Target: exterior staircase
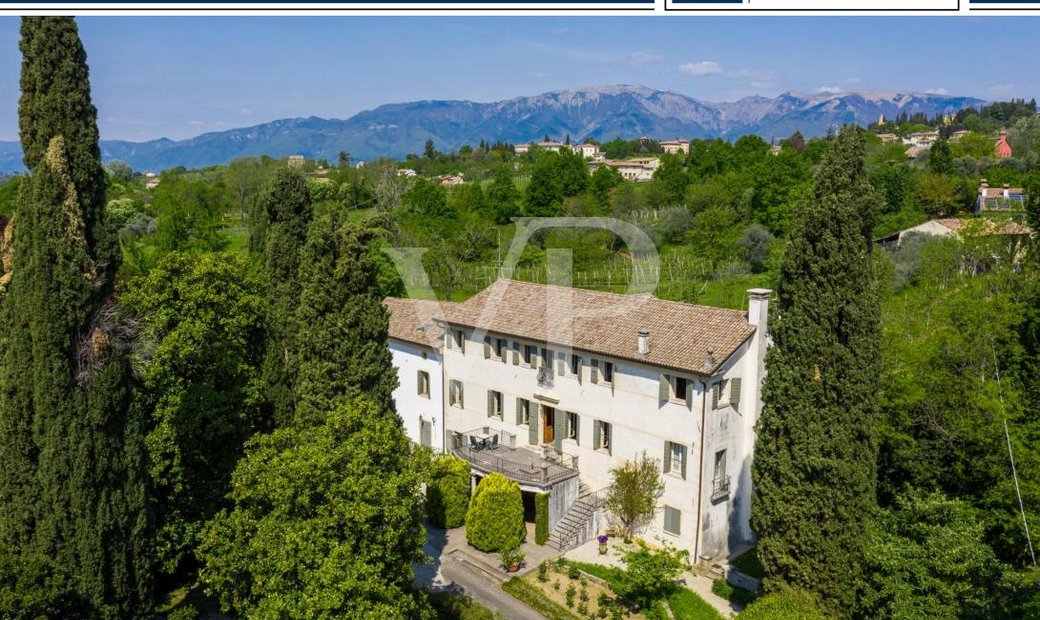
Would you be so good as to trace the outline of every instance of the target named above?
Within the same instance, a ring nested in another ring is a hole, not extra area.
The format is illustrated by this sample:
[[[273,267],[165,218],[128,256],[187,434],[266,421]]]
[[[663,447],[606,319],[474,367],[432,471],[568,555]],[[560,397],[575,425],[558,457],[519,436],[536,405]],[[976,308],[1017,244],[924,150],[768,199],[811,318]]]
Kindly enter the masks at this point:
[[[591,492],[585,483],[580,480],[578,498],[550,534],[547,545],[560,552],[564,552],[589,540],[597,534],[597,512],[602,508],[605,491]]]

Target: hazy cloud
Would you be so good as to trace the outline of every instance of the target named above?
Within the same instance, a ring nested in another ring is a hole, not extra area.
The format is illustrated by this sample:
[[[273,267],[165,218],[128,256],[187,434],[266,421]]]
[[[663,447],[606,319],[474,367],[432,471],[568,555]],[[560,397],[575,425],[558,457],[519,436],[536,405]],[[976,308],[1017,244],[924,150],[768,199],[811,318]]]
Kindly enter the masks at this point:
[[[637,51],[628,56],[628,65],[635,66],[658,62],[664,59],[662,55],[643,51]]]
[[[846,80],[847,83],[854,84],[858,84],[862,82],[861,78],[857,77],[851,77]]]
[[[844,92],[843,88],[839,86],[822,86],[816,89],[816,94],[838,94]]]
[[[948,95],[949,91],[944,88],[931,88],[933,89],[928,89],[924,91],[926,94],[941,95]]]
[[[723,68],[718,62],[712,61],[701,61],[697,62],[690,62],[679,65],[679,69],[682,73],[693,76],[701,76],[719,74],[723,72]]]

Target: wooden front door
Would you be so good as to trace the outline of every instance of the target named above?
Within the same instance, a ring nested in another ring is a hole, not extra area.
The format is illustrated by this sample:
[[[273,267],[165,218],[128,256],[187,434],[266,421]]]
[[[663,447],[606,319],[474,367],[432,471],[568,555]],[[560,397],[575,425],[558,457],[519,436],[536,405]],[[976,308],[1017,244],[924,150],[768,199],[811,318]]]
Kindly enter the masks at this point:
[[[542,442],[548,444],[553,443],[555,435],[554,433],[555,411],[552,407],[542,405],[541,408],[543,435]]]

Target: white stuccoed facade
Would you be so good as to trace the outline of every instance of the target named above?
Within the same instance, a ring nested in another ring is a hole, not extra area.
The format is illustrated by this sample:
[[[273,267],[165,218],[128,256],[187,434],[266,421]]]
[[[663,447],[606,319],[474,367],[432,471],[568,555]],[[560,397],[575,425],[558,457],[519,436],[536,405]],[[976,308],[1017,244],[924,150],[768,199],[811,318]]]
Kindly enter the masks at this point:
[[[660,462],[665,487],[654,522],[642,536],[665,540],[704,561],[723,560],[747,549],[755,540],[749,525],[751,497],[751,461],[755,440],[754,427],[761,409],[761,389],[767,340],[768,290],[754,289],[749,291],[748,312],[722,311],[654,299],[655,307],[591,324],[606,323],[608,329],[623,330],[644,321],[640,313],[669,313],[678,333],[715,333],[714,325],[688,326],[684,320],[718,320],[730,350],[683,361],[675,349],[661,362],[667,340],[677,335],[652,329],[642,344],[648,355],[640,355],[639,328],[630,331],[631,351],[625,350],[626,334],[608,334],[601,350],[596,350],[596,333],[575,339],[574,349],[557,342],[549,342],[521,316],[511,321],[508,309],[499,313],[499,320],[480,323],[466,304],[427,305],[417,314],[405,309],[406,300],[387,300],[392,313],[390,346],[401,383],[393,395],[410,439],[447,452],[471,441],[461,434],[486,428],[506,444],[497,453],[509,459],[509,447],[541,454],[546,446],[576,460],[579,479],[590,492],[609,486],[611,469],[644,453]],[[431,377],[428,397],[419,393],[419,370]],[[539,285],[508,283],[523,294],[537,294]],[[462,385],[462,404],[452,397],[452,381]],[[529,403],[529,419],[522,419],[520,398]],[[422,434],[425,420],[432,421],[432,437]],[[613,365],[612,381],[605,380],[607,364]],[[525,347],[533,347],[530,363],[524,360]],[[596,293],[595,302],[609,301],[608,294]],[[550,323],[556,320],[551,310],[545,311]],[[578,320],[573,324],[576,332],[584,325]],[[647,314],[646,323],[659,320]],[[495,353],[501,340],[502,356]]]

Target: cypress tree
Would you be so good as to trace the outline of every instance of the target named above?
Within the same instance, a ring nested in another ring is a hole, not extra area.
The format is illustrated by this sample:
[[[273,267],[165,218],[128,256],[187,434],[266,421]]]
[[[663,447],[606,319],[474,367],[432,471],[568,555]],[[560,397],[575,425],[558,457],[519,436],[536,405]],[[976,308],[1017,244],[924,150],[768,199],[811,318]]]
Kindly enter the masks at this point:
[[[251,241],[261,252],[269,279],[268,291],[269,305],[266,352],[263,363],[263,380],[269,416],[277,426],[291,421],[295,408],[294,388],[295,372],[295,356],[293,344],[296,334],[295,313],[300,301],[301,286],[298,275],[301,251],[304,245],[312,215],[312,207],[305,176],[297,170],[280,169],[265,188],[251,233]]]
[[[395,412],[392,394],[398,380],[387,344],[389,315],[384,305],[370,245],[373,233],[370,229],[351,224],[337,225],[331,217],[323,217],[312,223],[302,255],[299,276],[302,288],[296,320],[298,328],[296,341],[298,349],[296,422],[303,425],[321,423],[324,415],[349,398],[363,394],[381,409]]]
[[[794,586],[819,593],[835,616],[850,616],[861,571],[864,530],[876,507],[877,409],[880,363],[879,305],[870,254],[870,232],[875,199],[866,175],[863,139],[856,129],[847,128],[835,139],[819,171],[812,200],[798,210],[781,270],[775,321],[772,326],[774,345],[769,351],[753,473],[755,484],[752,524],[758,535],[758,554],[765,569],[767,589]]]
[[[130,371],[125,351],[132,335],[110,295],[114,259],[105,229],[103,176],[97,142],[96,112],[91,104],[85,55],[72,18],[23,17],[21,48],[24,54],[20,114],[21,143],[31,175],[21,186],[14,214],[9,283],[2,300],[0,379],[0,545],[49,557],[70,574],[74,588],[104,615],[132,617],[151,607],[150,525],[141,415],[132,405]]]

